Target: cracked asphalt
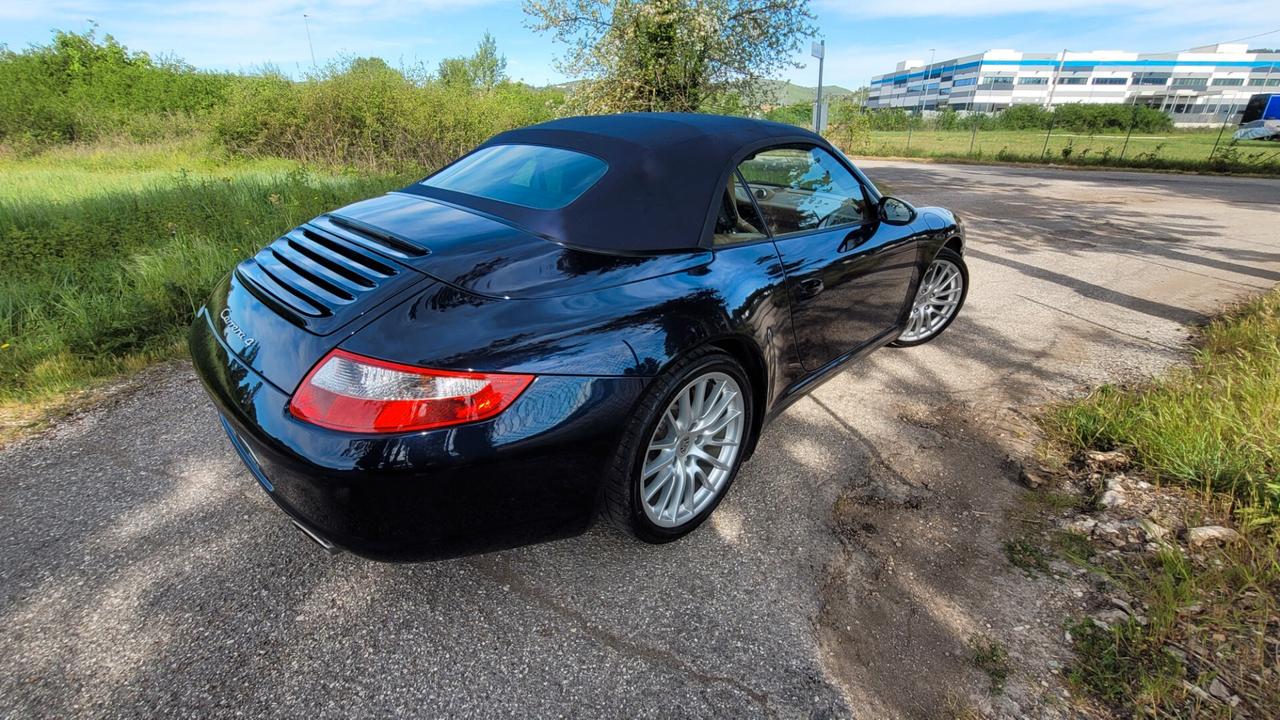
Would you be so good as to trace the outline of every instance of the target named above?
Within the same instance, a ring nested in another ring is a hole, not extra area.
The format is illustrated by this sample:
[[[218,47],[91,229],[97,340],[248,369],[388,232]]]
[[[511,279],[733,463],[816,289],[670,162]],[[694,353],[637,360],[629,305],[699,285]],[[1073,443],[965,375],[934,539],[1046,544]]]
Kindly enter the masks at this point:
[[[1104,380],[1142,378],[1178,359],[1192,324],[1229,302],[1280,281],[1280,182],[1273,180],[866,161],[868,174],[913,202],[951,206],[968,222],[973,289],[963,315],[939,342],[911,350],[883,350],[791,408],[769,431],[710,524],[682,542],[658,547],[636,544],[601,526],[579,538],[453,561],[400,567],[323,554],[289,524],[240,465],[190,369],[178,362],[147,371],[133,389],[0,452],[0,717],[336,717],[875,717],[928,715],[937,706],[924,691],[958,679],[913,671],[920,649],[900,642],[897,616],[883,611],[857,615],[870,601],[859,585],[861,562],[874,556],[914,570],[913,582],[873,601],[889,607],[907,603],[923,628],[911,637],[958,639],[998,598],[965,603],[974,590],[955,574],[999,574],[980,503],[1000,511],[1019,491],[974,452],[951,456],[935,427],[960,411],[988,430],[992,453],[1028,448],[1027,409]],[[925,508],[946,525],[922,544],[887,537],[852,547],[834,531],[833,506],[850,492],[870,504],[900,496],[903,483],[950,488]],[[849,635],[825,632],[833,593],[845,607]],[[946,574],[933,555],[960,547]]]

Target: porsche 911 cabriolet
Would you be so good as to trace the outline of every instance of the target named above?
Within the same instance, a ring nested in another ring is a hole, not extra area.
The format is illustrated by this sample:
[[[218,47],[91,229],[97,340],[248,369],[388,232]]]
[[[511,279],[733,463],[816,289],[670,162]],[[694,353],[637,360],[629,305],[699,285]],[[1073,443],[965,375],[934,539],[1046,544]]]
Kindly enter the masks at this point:
[[[691,114],[629,114],[561,119],[501,134],[435,173],[400,190],[328,212],[288,232],[233,269],[197,314],[189,339],[193,362],[235,450],[273,501],[320,545],[383,560],[427,560],[492,550],[579,534],[601,515],[643,542],[664,543],[691,533],[718,507],[773,417],[851,362],[884,345],[913,346],[935,339],[957,317],[968,291],[963,225],[952,212],[888,197],[823,137],[793,126],[748,119]]]

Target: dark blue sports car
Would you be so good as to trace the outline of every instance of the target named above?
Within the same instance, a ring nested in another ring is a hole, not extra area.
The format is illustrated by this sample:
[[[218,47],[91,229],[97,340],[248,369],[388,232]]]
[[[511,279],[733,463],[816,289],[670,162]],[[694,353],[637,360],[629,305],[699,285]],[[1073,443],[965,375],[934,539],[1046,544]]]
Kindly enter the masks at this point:
[[[961,310],[967,291],[963,227],[952,213],[887,197],[822,137],[790,125],[709,115],[632,114],[562,119],[498,135],[463,158],[410,187],[327,213],[285,234],[236,268],[199,312],[189,337],[192,357],[233,445],[269,496],[320,544],[386,560],[423,560],[484,551],[580,533],[599,512],[644,542],[669,542],[697,528],[723,499],[771,418],[853,360],[885,344],[916,345],[938,337]]]

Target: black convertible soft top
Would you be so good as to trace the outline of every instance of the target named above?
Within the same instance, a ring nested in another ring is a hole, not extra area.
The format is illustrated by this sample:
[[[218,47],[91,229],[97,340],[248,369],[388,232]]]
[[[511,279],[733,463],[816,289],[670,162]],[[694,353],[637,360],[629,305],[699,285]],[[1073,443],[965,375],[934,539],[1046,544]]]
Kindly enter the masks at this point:
[[[768,145],[795,142],[831,147],[819,136],[796,126],[745,118],[689,113],[633,113],[559,119],[499,134],[476,149],[503,144],[529,144],[561,148],[589,154],[604,160],[610,167],[601,179],[568,206],[555,210],[540,210],[414,183],[403,191],[472,209],[501,218],[530,231],[566,245],[613,252],[636,253],[690,250],[708,246],[715,206],[733,165],[748,153]]]

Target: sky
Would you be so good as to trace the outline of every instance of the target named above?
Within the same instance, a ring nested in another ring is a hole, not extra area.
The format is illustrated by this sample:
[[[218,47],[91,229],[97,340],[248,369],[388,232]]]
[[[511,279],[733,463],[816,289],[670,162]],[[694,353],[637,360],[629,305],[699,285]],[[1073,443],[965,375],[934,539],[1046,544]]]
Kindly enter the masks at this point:
[[[566,80],[554,64],[564,47],[528,28],[519,0],[125,0],[117,2],[88,0],[0,0],[0,43],[14,50],[49,41],[53,29],[86,30],[92,22],[134,51],[173,55],[202,68],[250,72],[268,63],[297,76],[312,66],[307,27],[317,62],[353,55],[382,57],[395,66],[423,64],[433,68],[440,58],[470,54],[485,30],[494,34],[512,78],[539,85]],[[1280,47],[1280,17],[1274,12],[1275,0],[1139,0],[1125,4],[1092,0],[914,0],[910,2],[853,2],[849,0],[811,0],[827,50],[825,83],[857,88],[904,59],[944,59],[1000,48],[1037,52],[1100,50],[1170,52],[1277,31],[1247,42],[1252,47]],[[806,47],[794,60],[799,66],[783,71],[780,76],[803,85],[816,85],[817,68]]]

